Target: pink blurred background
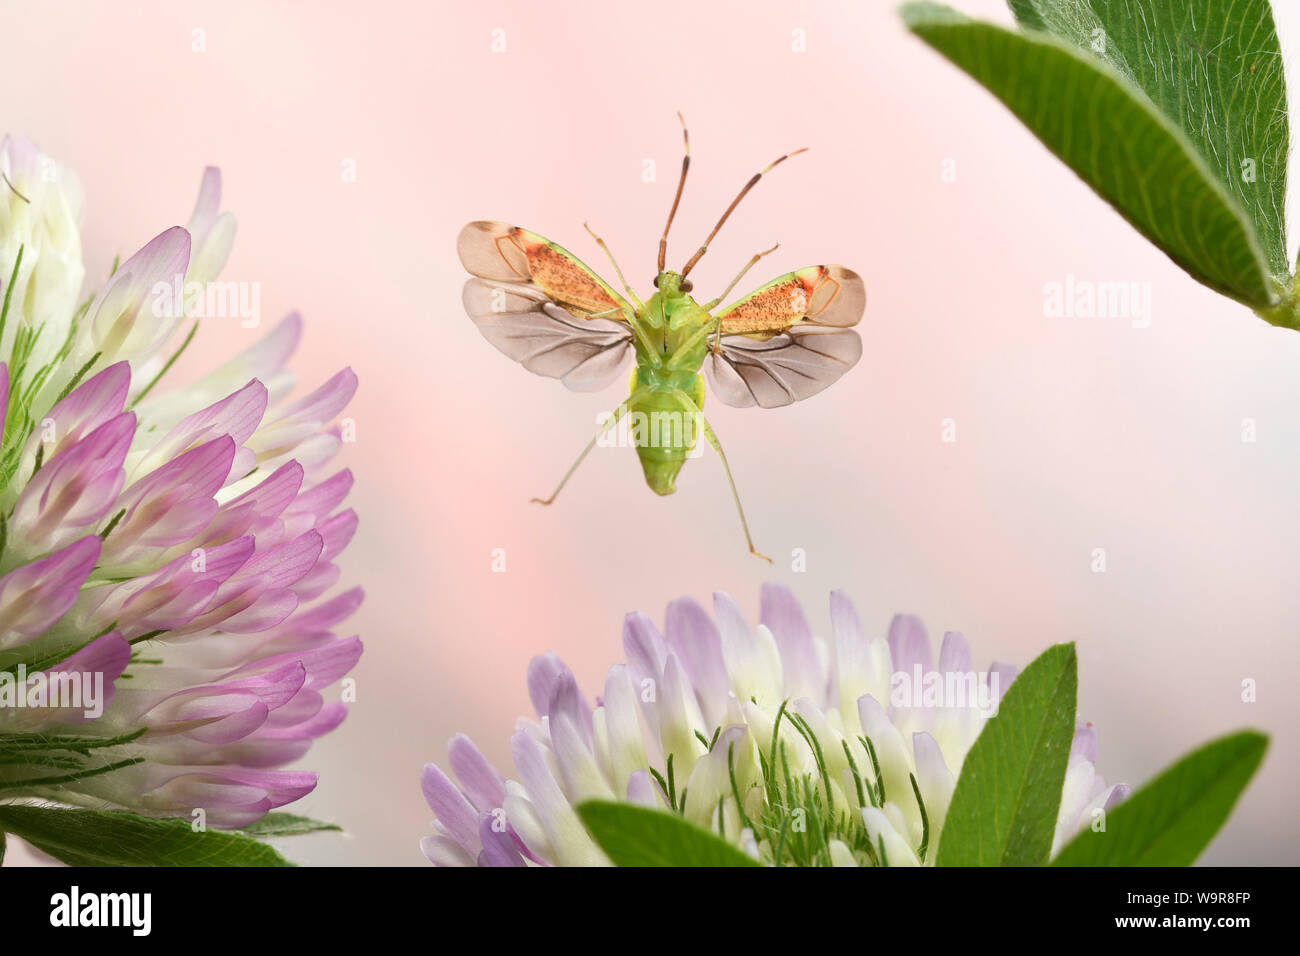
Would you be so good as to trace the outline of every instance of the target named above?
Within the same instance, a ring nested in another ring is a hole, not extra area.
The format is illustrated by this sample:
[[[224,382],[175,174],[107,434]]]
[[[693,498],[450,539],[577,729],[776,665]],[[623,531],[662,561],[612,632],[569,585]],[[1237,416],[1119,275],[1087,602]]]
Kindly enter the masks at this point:
[[[1188,278],[1046,152],[989,94],[903,31],[892,3],[664,2],[619,9],[612,3],[158,3],[7,3],[3,123],[75,170],[85,186],[88,276],[189,214],[204,164],[219,164],[241,229],[225,278],[262,283],[263,328],[293,307],[305,313],[308,331],[295,363],[305,387],[350,364],[360,376],[356,443],[345,448],[362,528],[340,563],[369,599],[352,623],[366,643],[352,715],[303,762],[321,772],[321,786],[297,808],[348,830],[284,845],[302,863],[418,864],[430,814],[418,789],[419,770],[463,730],[506,770],[515,715],[530,712],[523,675],[532,654],[556,650],[593,694],[621,653],[622,614],[723,588],[756,614],[761,581],[784,580],[804,599],[816,631],[828,632],[827,592],[847,588],[869,627],[882,633],[895,610],[922,614],[934,636],[962,629],[979,659],[1025,662],[1056,640],[1080,644],[1080,716],[1100,726],[1102,774],[1137,784],[1206,738],[1249,725],[1274,735],[1266,764],[1204,862],[1300,863],[1298,784],[1297,528],[1300,523],[1300,334],[1274,329]],[[623,388],[581,396],[514,366],[482,339],[462,311],[455,235],[466,220],[499,217],[542,232],[604,270],[584,219],[608,240],[633,283],[647,290],[681,152],[676,108],[690,121],[694,162],[669,259],[680,266],[749,174],[789,148],[812,148],[761,183],[694,273],[700,300],[713,296],[754,251],[782,242],[745,285],[805,264],[840,261],[863,274],[870,292],[861,365],[824,395],[776,412],[707,406],[734,467],[758,546],[777,559],[771,570],[747,554],[718,460],[710,453],[685,468],[676,497],[654,498],[630,449],[596,452],[550,510],[527,503],[550,490]],[[1153,320],[1045,318],[1044,284],[1078,280],[1150,282]],[[255,332],[211,321],[176,373],[179,381],[248,343]],[[1278,10],[1288,70],[1300,49],[1300,10]],[[1009,23],[1000,0],[960,0],[964,11]],[[1240,701],[1244,678],[1258,681],[1258,702]],[[506,549],[507,573],[492,573],[492,549]],[[791,572],[793,548],[807,551],[807,573]],[[1106,573],[1092,572],[1093,548],[1106,549]],[[955,420],[957,442],[941,442],[942,420]],[[1257,441],[1241,441],[1244,418],[1257,422]],[[657,163],[657,182],[642,181],[644,160]]]

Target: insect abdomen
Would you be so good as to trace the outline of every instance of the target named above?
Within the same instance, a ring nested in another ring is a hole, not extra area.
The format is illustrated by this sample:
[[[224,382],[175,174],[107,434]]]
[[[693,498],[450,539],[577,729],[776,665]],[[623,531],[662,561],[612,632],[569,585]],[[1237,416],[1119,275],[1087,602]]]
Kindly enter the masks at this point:
[[[676,388],[657,388],[643,391],[629,402],[630,427],[632,439],[643,468],[646,484],[658,495],[668,495],[675,491],[675,480],[683,464],[692,454],[700,435],[699,407],[703,400],[703,384],[698,375],[689,391]]]

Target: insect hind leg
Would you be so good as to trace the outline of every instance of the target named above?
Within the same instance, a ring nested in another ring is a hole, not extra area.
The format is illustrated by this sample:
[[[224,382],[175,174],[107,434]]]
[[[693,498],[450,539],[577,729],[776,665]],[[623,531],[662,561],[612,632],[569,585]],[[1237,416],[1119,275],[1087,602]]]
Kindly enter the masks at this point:
[[[737,510],[750,553],[768,562],[773,563],[770,557],[756,550],[752,538],[731,469],[718,437],[704,416],[702,410],[691,399],[683,397],[685,401],[689,401],[695,414],[700,422],[706,438],[709,443],[718,454],[723,466]]]
[[[552,504],[574,473],[604,434],[613,429],[628,411],[632,400],[631,397],[616,408],[602,425],[567,471],[554,491],[548,498],[533,497],[530,502],[548,506]]]

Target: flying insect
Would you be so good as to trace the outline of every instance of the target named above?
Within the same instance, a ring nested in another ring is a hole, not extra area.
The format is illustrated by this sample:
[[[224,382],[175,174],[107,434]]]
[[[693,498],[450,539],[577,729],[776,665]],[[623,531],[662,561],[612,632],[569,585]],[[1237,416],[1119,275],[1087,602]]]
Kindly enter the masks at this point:
[[[659,244],[655,292],[643,301],[630,286],[604,240],[586,228],[608,259],[621,285],[622,294],[570,252],[536,233],[498,221],[474,221],[462,228],[457,245],[459,257],[472,278],[464,286],[462,303],[488,342],[533,373],[561,380],[571,391],[597,391],[611,382],[632,356],[634,363],[628,398],[611,413],[548,498],[532,500],[549,506],[602,436],[628,415],[647,485],[658,495],[673,494],[681,467],[694,454],[700,433],[721,459],[751,554],[770,560],[755,549],[731,469],[715,432],[703,415],[706,375],[712,392],[727,406],[775,408],[808,398],[835,382],[859,360],[863,345],[853,330],[865,311],[866,291],[860,275],[840,265],[814,265],[782,275],[723,308],[718,307],[751,268],[777,247],[755,254],[719,295],[701,304],[692,295],[691,273],[735,208],[764,175],[802,149],[783,155],[750,178],[701,245],[678,272],[666,269],[668,236],[681,200],[691,160],[689,134],[683,119],[684,154],[674,199]]]

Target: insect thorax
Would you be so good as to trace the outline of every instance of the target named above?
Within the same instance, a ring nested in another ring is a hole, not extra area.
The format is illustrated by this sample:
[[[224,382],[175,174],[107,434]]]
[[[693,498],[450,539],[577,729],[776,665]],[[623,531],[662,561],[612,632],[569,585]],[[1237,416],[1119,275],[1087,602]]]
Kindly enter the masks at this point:
[[[708,351],[714,319],[688,295],[681,293],[669,297],[657,291],[646,303],[641,315],[646,348],[639,340],[636,344],[637,362],[643,384],[675,387],[690,391],[694,388],[693,379],[701,368]]]

